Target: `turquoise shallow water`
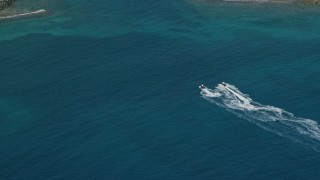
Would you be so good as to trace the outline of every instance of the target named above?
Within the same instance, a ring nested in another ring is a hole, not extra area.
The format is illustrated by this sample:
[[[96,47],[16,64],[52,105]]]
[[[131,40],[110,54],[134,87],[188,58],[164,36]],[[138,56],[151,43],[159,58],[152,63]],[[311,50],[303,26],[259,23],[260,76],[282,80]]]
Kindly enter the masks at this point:
[[[320,44],[319,35],[319,8],[309,9],[302,7],[291,7],[268,5],[233,4],[215,3],[208,5],[182,1],[156,2],[122,0],[118,1],[97,1],[91,6],[85,6],[89,1],[68,2],[62,10],[60,4],[45,4],[54,14],[47,17],[0,24],[1,39],[0,46],[0,121],[0,157],[0,179],[303,179],[316,179],[319,175],[319,143],[316,139],[310,144],[303,134],[294,134],[295,141],[291,137],[292,130],[280,129],[290,135],[284,137],[260,127],[248,120],[237,116],[227,110],[205,100],[199,93],[198,85],[202,83],[213,89],[221,80],[233,84],[257,102],[281,108],[300,117],[319,122],[320,85],[318,48]]]

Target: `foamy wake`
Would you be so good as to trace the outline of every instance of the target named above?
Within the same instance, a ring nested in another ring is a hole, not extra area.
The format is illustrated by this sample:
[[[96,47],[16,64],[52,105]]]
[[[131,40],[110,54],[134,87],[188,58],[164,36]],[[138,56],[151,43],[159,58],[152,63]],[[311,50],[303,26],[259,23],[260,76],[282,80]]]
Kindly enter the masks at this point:
[[[248,120],[258,125],[264,129],[268,130],[277,134],[281,136],[286,137],[294,141],[302,143],[311,147],[320,152],[320,131],[318,123],[314,120],[296,117],[291,113],[279,108],[267,105],[263,105],[259,103],[252,100],[248,95],[244,94],[238,90],[235,86],[228,84],[225,85],[219,84],[213,89],[205,88],[201,90],[201,94],[203,98],[215,104],[240,117]]]

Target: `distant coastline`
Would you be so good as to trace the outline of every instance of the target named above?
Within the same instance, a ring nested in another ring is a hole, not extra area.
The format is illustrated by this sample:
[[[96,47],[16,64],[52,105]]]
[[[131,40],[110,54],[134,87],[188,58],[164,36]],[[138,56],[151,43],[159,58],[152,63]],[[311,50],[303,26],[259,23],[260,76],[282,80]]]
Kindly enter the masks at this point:
[[[306,5],[320,5],[320,0],[220,0],[223,2],[228,2],[233,3],[231,2],[240,3],[264,3],[281,4],[289,4]],[[204,3],[211,3],[218,2],[215,0],[188,0],[189,2]]]
[[[13,6],[14,3],[15,5],[15,0],[0,0],[0,23],[4,21],[15,20],[20,19],[37,17],[42,16],[48,14],[48,11],[44,9],[39,8],[38,10],[27,10],[23,7],[18,6],[20,5]]]
[[[0,15],[0,22],[5,21],[16,19],[25,18],[27,18],[39,16],[47,14],[47,11],[44,9],[39,9],[41,10],[31,11],[33,12],[20,13],[12,15],[5,16],[1,17]]]

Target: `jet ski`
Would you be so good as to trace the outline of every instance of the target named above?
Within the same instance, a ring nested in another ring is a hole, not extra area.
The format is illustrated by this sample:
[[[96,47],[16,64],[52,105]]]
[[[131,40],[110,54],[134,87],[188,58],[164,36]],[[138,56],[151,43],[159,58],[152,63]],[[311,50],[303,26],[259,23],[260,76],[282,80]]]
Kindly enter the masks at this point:
[[[201,90],[206,89],[206,88],[202,83],[199,87]]]

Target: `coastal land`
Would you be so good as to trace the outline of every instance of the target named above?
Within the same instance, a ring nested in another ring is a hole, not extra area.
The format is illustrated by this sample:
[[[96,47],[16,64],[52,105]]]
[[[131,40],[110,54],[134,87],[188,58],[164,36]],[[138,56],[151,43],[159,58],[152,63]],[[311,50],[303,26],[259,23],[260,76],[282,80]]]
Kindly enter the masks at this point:
[[[47,10],[33,6],[33,3],[30,3],[30,6],[28,6],[26,1],[29,1],[27,0],[23,1],[9,0],[0,0],[0,22],[25,18],[37,17],[42,16],[47,14]]]
[[[14,0],[0,0],[0,10],[1,10],[11,5],[12,5],[12,4]]]
[[[320,0],[188,0],[189,2],[192,1],[198,3],[205,3],[210,4],[218,2],[241,3],[257,3],[282,4],[288,4],[305,5],[320,5]]]

